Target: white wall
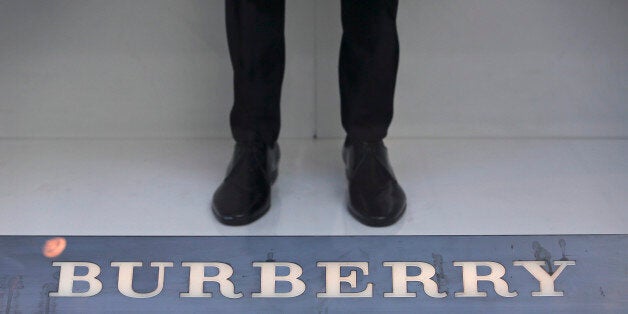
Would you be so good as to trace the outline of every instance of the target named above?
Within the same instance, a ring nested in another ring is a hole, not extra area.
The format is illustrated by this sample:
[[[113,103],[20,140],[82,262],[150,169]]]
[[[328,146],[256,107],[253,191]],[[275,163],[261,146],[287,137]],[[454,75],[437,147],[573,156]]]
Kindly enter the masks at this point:
[[[396,115],[390,136],[457,137],[628,137],[628,0],[400,0],[399,19],[402,54],[396,99]],[[0,137],[229,137],[227,116],[232,98],[231,77],[224,25],[224,4],[221,0],[0,0]],[[339,0],[287,0],[287,32],[288,58],[282,108],[284,137],[341,137],[336,67],[340,35]]]
[[[210,0],[0,0],[0,137],[229,137],[228,115],[232,100],[231,70],[225,34],[224,1]],[[289,0],[286,30],[289,52],[283,98],[284,135],[296,137],[311,136],[314,128],[314,101],[313,47],[314,43],[313,2],[306,0]]]
[[[400,0],[398,22],[401,45],[401,58],[396,97],[396,114],[390,132],[391,136],[460,137],[564,137],[628,137],[628,1],[619,0]],[[334,136],[341,133],[340,121],[337,117],[339,102],[335,67],[338,55],[336,45],[340,38],[338,0],[323,0],[318,5],[318,72],[319,136]]]

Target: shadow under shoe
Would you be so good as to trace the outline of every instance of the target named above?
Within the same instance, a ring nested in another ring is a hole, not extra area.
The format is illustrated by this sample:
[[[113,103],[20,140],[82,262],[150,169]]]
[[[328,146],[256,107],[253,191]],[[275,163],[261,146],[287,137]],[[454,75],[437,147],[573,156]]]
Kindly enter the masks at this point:
[[[278,164],[280,156],[279,145],[276,143],[271,146],[261,143],[236,143],[232,159],[227,169],[226,177],[214,194],[212,204],[212,210],[217,219],[223,224],[235,226],[249,224],[263,216],[270,208],[271,187],[278,175]]]
[[[382,141],[376,142],[353,142],[347,140],[343,148],[343,157],[346,167],[346,175],[348,179],[349,191],[349,197],[348,210],[352,216],[365,225],[380,227],[392,225],[400,219],[406,208],[406,197],[404,191],[398,183],[388,159],[387,150]]]

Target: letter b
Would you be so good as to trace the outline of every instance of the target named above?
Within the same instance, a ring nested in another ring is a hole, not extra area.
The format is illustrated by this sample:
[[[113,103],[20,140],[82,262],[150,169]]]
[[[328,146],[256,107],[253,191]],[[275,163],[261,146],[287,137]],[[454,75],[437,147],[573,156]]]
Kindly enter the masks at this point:
[[[261,268],[261,291],[258,293],[253,293],[252,298],[295,297],[304,293],[306,289],[306,284],[298,278],[302,273],[302,268],[298,265],[294,263],[270,262],[254,262],[252,266]],[[276,282],[279,281],[289,282],[292,287],[290,292],[276,292]],[[285,276],[276,276],[276,267],[287,267],[289,270],[289,274]]]
[[[90,297],[99,293],[102,289],[102,282],[96,278],[100,273],[100,268],[97,264],[85,262],[53,262],[52,266],[60,267],[59,284],[57,292],[50,292],[49,297]],[[84,292],[73,292],[74,282],[81,281],[88,283],[88,290]],[[88,271],[86,275],[80,276],[75,275],[75,267],[86,267]]]

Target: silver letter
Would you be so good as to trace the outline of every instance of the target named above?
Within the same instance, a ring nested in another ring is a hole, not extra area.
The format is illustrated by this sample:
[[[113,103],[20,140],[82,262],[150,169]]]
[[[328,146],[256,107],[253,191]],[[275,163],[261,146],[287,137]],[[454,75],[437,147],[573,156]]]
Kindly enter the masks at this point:
[[[180,293],[180,297],[211,297],[212,293],[204,293],[203,288],[204,282],[215,282],[219,284],[220,291],[223,296],[234,299],[242,297],[243,293],[235,293],[235,289],[234,285],[229,279],[233,274],[233,269],[230,265],[223,263],[203,263],[183,262],[182,266],[190,268],[189,289],[187,293]],[[218,275],[209,277],[205,276],[205,267],[213,267],[218,269]]]
[[[431,279],[436,273],[435,268],[430,264],[422,262],[384,262],[382,266],[392,267],[392,281],[393,293],[384,293],[384,297],[416,297],[416,293],[412,292],[408,292],[407,287],[408,282],[422,282],[424,290],[427,295],[434,298],[443,298],[447,296],[447,293],[438,293],[438,284]],[[420,269],[420,274],[416,276],[407,276],[407,266],[417,267]]]
[[[302,268],[298,265],[294,263],[270,262],[254,262],[252,266],[261,268],[261,291],[258,293],[252,293],[252,298],[265,297],[263,298],[284,297],[286,298],[299,296],[305,292],[306,286],[304,282],[298,279],[302,273]],[[278,293],[275,288],[277,281],[285,281],[290,283],[292,287],[290,292]],[[276,276],[276,267],[289,267],[289,274],[285,276]]]
[[[575,261],[555,261],[553,265],[560,266],[551,276],[541,267],[547,264],[545,261],[516,261],[512,264],[515,266],[522,266],[538,280],[540,285],[540,291],[532,292],[532,296],[562,296],[565,294],[561,291],[555,291],[554,283],[557,278],[568,265],[575,265]]]
[[[487,292],[478,292],[478,281],[490,281],[494,284],[494,288],[497,294],[504,297],[514,297],[518,295],[517,292],[509,292],[508,283],[501,278],[505,275],[505,269],[503,265],[495,262],[453,262],[454,266],[458,266],[462,267],[463,279],[463,292],[456,292],[454,297],[487,297]],[[477,275],[477,266],[482,266],[489,267],[491,271],[489,275],[481,276]]]
[[[349,293],[350,292],[341,293],[340,288],[341,282],[349,283],[352,288],[356,288],[357,286],[356,270],[351,270],[349,276],[341,276],[340,273],[341,267],[355,267],[360,269],[364,275],[368,275],[368,262],[317,262],[317,267],[326,267],[326,289],[324,293],[317,293],[317,297],[322,298],[353,297],[372,297],[372,293],[373,283],[367,283],[366,289],[360,292],[355,292]]]
[[[157,287],[154,291],[146,293],[138,293],[134,291],[132,286],[133,278],[133,271],[134,267],[141,267],[143,262],[111,262],[111,267],[119,267],[118,286],[118,290],[125,296],[133,298],[150,298],[159,294],[163,288],[165,267],[173,267],[173,262],[151,262],[150,267],[158,267],[158,282]]]
[[[60,271],[58,292],[49,292],[49,297],[90,297],[99,293],[102,289],[102,282],[96,278],[100,273],[100,268],[97,264],[85,262],[53,262],[52,266],[57,266],[61,267]],[[73,286],[75,281],[82,281],[87,282],[89,287],[87,291],[83,292],[73,292]],[[86,267],[88,270],[87,274],[83,276],[75,276],[75,267]]]

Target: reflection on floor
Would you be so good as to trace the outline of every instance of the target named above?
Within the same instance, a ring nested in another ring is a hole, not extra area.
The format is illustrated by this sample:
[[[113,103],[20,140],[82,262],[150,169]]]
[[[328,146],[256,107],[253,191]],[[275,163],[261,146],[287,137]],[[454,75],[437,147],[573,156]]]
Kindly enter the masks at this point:
[[[242,227],[228,227],[217,224],[209,210],[211,195],[222,179],[233,145],[230,140],[212,139],[0,139],[0,235],[270,235],[469,234],[597,234],[628,233],[628,140],[472,139],[388,139],[387,143],[398,178],[408,195],[408,213],[398,224],[387,228],[372,228],[360,225],[344,209],[346,186],[340,154],[341,140],[281,139],[282,156],[279,178],[274,188],[271,211],[256,223]]]

